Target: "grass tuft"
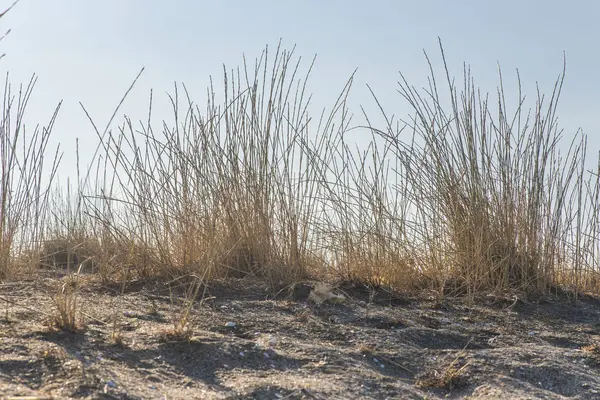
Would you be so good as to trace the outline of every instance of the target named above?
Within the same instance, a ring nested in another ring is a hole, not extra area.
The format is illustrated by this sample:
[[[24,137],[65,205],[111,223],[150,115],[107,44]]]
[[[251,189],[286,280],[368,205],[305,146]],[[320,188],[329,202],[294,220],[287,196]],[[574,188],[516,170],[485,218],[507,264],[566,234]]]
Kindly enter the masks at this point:
[[[83,329],[84,327],[81,319],[78,288],[77,278],[68,278],[59,288],[52,298],[54,309],[49,322],[49,328],[75,333]]]
[[[538,92],[529,110],[519,80],[515,105],[511,107],[500,72],[498,91],[494,96],[480,92],[468,67],[464,67],[462,87],[456,85],[440,43],[442,78],[437,75],[431,58],[429,88],[417,89],[401,74],[398,93],[413,112],[399,119],[389,116],[374,94],[381,115],[372,116],[363,111],[364,124],[355,124],[347,103],[355,77],[351,76],[328,112],[313,117],[307,86],[313,62],[305,69],[293,51],[267,48],[254,64],[223,72],[222,91],[215,90],[212,82],[202,110],[184,85],[176,85],[171,96],[172,118],[157,129],[153,122],[154,99],[151,93],[147,120],[137,123],[129,116],[113,131],[111,119],[103,131],[89,118],[100,145],[82,177],[78,161],[76,189],[49,191],[60,157],[56,152],[48,176],[42,172],[48,139],[58,107],[48,127],[25,137],[21,119],[34,82],[19,95],[16,107],[7,83],[0,146],[2,172],[0,206],[0,277],[15,275],[33,265],[99,273],[103,281],[131,282],[149,278],[170,282],[188,276],[202,277],[202,282],[231,278],[262,280],[275,290],[303,280],[346,281],[403,291],[436,290],[438,297],[507,291],[545,294],[559,286],[575,292],[598,291],[600,167],[589,171],[586,136],[579,131],[567,142],[558,125],[557,108],[566,72],[561,72],[549,97]],[[183,313],[178,320],[187,327],[189,314]],[[352,139],[360,131],[360,141]]]

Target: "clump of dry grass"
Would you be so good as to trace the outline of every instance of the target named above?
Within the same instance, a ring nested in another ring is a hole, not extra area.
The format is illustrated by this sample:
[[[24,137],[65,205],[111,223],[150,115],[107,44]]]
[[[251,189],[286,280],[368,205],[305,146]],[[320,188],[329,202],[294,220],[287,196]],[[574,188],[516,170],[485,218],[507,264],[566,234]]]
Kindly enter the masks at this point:
[[[81,208],[81,193],[75,193],[68,180],[65,193],[62,187],[57,185],[49,198],[48,206],[49,214],[44,225],[44,229],[38,252],[31,257],[40,269],[51,269],[65,272],[92,273],[98,272],[99,260],[103,259],[103,253],[100,239],[92,229],[89,219],[84,217]]]
[[[314,222],[319,211],[318,157],[313,154],[311,121],[307,113],[308,100],[305,90],[306,81],[298,78],[300,65],[293,63],[293,54],[277,48],[273,59],[267,50],[253,67],[224,73],[224,104],[215,104],[215,95],[211,87],[206,110],[203,114],[189,96],[185,88],[176,87],[172,99],[175,125],[164,124],[163,133],[157,133],[147,123],[137,127],[128,118],[118,134],[99,134],[103,160],[114,167],[113,175],[102,179],[100,194],[87,196],[89,204],[99,200],[109,206],[91,208],[88,213],[94,217],[97,224],[105,227],[116,241],[135,241],[149,258],[132,260],[138,273],[144,267],[147,274],[170,277],[192,273],[202,274],[211,265],[207,278],[256,276],[276,284],[294,281],[306,276],[309,269],[319,266],[320,255],[315,244]],[[332,122],[325,121],[318,129],[322,154],[329,150],[327,141]],[[340,110],[337,106],[330,119]]]
[[[565,72],[560,75],[549,99],[538,93],[533,113],[525,110],[525,98],[518,87],[518,103],[513,113],[508,109],[501,75],[497,97],[494,102],[476,88],[469,69],[464,69],[464,88],[459,92],[450,75],[442,48],[449,105],[446,109],[442,103],[443,96],[432,68],[429,89],[420,91],[410,85],[402,75],[399,92],[416,113],[400,130],[393,130],[390,122],[386,130],[375,130],[393,150],[394,156],[402,166],[399,178],[409,189],[402,191],[410,205],[411,242],[416,251],[417,267],[436,287],[466,294],[507,289],[546,291],[567,275],[580,279],[592,269],[597,256],[598,218],[598,176],[585,172],[586,152],[586,137],[578,133],[570,143],[564,143],[557,122],[556,112]],[[412,130],[412,139],[406,142],[404,130]]]
[[[191,276],[183,277],[174,281],[169,283],[171,304],[177,310],[173,312],[172,322],[173,326],[160,334],[162,340],[169,341],[189,341],[193,334],[193,326],[195,319],[193,313],[193,308],[197,301],[201,288],[203,288],[202,295],[199,301],[200,307],[205,299],[206,291],[206,287],[203,283],[207,274],[207,270],[204,277]],[[183,300],[179,299],[171,288],[172,283],[186,282],[191,278],[193,282],[189,285],[182,283],[187,288],[182,296]]]
[[[453,362],[441,371],[434,369],[432,369],[420,375],[415,384],[419,388],[433,388],[444,389],[450,391],[464,386],[468,384],[466,372],[465,374],[468,363],[461,366],[455,362]]]
[[[60,103],[55,109],[48,124],[44,127],[37,126],[33,131],[26,130],[23,118],[37,80],[34,75],[26,86],[21,85],[18,89],[18,95],[14,94],[7,74],[5,82],[2,109],[0,120],[0,279],[17,276],[31,267],[31,255],[38,252],[46,221],[46,215],[50,189],[60,158],[58,148],[50,162],[50,169],[48,169],[46,153],[49,138],[60,107]],[[0,14],[1,20],[19,1],[17,0]],[[4,40],[10,29],[5,35],[0,37],[0,42]]]
[[[54,308],[52,313],[48,322],[50,329],[56,329],[71,332],[77,332],[84,328],[79,300],[79,283],[76,276],[73,275],[63,282],[52,296]]]
[[[136,128],[128,117],[118,133],[99,133],[104,171],[96,182],[97,193],[86,197],[93,223],[108,234],[118,260],[129,259],[127,269],[140,276],[173,276],[209,271],[207,278],[255,276],[276,285],[297,281],[307,275],[335,276],[376,286],[390,286],[398,289],[433,288],[443,292],[470,294],[492,290],[546,290],[568,278],[583,283],[599,253],[592,240],[598,229],[598,180],[584,170],[586,149],[584,135],[577,136],[564,153],[555,115],[564,77],[563,71],[549,100],[539,94],[533,113],[527,113],[520,87],[517,109],[512,114],[507,107],[501,78],[495,113],[487,96],[480,93],[466,68],[464,89],[459,93],[445,66],[450,108],[444,109],[433,67],[430,88],[420,93],[402,78],[400,92],[415,114],[396,128],[381,107],[387,125],[378,129],[365,114],[371,138],[366,148],[355,148],[349,137],[351,118],[346,105],[352,77],[327,117],[322,116],[315,131],[307,111],[306,80],[296,80],[300,64],[292,64],[292,54],[278,49],[270,65],[267,50],[254,67],[224,73],[224,103],[218,106],[211,86],[206,111],[201,113],[185,88],[176,87],[173,98],[174,126],[164,123],[162,134],[154,131],[149,122]],[[130,249],[128,258],[115,249],[120,246]]]
[[[437,369],[433,368],[426,371],[418,376],[415,385],[421,388],[438,388],[450,391],[464,386],[468,384],[468,377],[467,368],[470,362],[461,360],[465,357],[465,350],[471,342],[469,341],[463,350],[443,369]]]
[[[600,355],[600,346],[596,343],[588,345],[587,345],[583,347],[582,348],[583,351],[598,356]]]
[[[19,95],[15,98],[7,78],[5,86],[2,116],[0,120],[0,278],[17,275],[29,266],[22,256],[25,251],[34,252],[40,244],[46,219],[47,206],[49,198],[49,188],[54,177],[60,158],[58,151],[51,161],[50,170],[45,170],[46,150],[51,131],[60,106],[56,108],[51,119],[46,128],[36,128],[32,133],[28,133],[23,124],[23,116],[36,82],[35,76],[27,86],[19,88]]]
[[[119,324],[117,320],[116,319],[113,321],[113,325],[110,336],[110,340],[114,345],[122,347],[125,347],[125,342],[122,328]]]
[[[83,179],[77,174],[77,194],[68,193],[63,204],[41,184],[42,164],[49,129],[32,138],[24,159],[17,161],[15,149],[20,127],[13,136],[2,136],[1,264],[6,273],[15,269],[14,254],[36,254],[40,263],[77,268],[83,264],[96,268],[104,280],[127,281],[155,276],[169,281],[184,276],[203,276],[202,280],[254,277],[279,287],[308,278],[337,278],[405,290],[433,288],[443,295],[512,290],[544,292],[559,284],[578,290],[596,289],[600,203],[600,161],[596,171],[586,171],[586,137],[581,133],[565,144],[557,124],[556,112],[565,73],[560,75],[549,99],[539,94],[530,113],[519,86],[516,109],[507,108],[502,75],[496,99],[481,93],[466,67],[463,88],[457,89],[441,50],[447,93],[442,90],[432,66],[429,89],[415,90],[402,75],[399,91],[414,115],[395,121],[378,102],[384,122],[380,125],[364,113],[366,124],[354,127],[347,103],[354,77],[350,78],[329,112],[312,119],[307,84],[312,64],[301,77],[300,59],[278,47],[274,55],[267,49],[254,65],[224,72],[222,103],[211,85],[204,111],[193,101],[185,86],[177,86],[170,99],[174,118],[156,131],[152,125],[152,95],[147,122],[134,123],[128,116],[116,132],[93,125],[99,140],[98,153]],[[188,307],[175,324],[174,331],[184,332],[189,320]],[[370,138],[359,146],[351,140],[354,130],[368,133]],[[51,221],[44,214],[50,198],[58,205]]]
[[[592,366],[596,366],[600,365],[600,345],[597,343],[592,343],[581,348],[586,356],[587,365]]]

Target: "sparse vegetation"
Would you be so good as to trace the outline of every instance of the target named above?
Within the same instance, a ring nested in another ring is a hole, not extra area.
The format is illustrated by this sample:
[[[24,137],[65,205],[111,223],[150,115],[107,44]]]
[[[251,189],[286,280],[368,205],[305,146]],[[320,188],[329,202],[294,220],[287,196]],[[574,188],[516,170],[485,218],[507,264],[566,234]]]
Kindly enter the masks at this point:
[[[314,283],[303,300],[311,299],[315,307],[291,311],[296,330],[310,324],[317,332],[339,316],[317,314],[328,307],[345,307],[361,315],[361,331],[401,329],[405,322],[372,315],[383,311],[375,296],[386,293],[390,306],[400,292],[435,300],[430,308],[470,318],[446,306],[445,297],[462,296],[469,301],[491,292],[515,296],[507,310],[512,311],[523,294],[599,292],[600,248],[600,155],[595,170],[590,171],[586,136],[581,132],[564,135],[557,122],[558,103],[566,73],[563,69],[549,98],[539,93],[530,105],[518,84],[515,109],[509,107],[501,73],[497,95],[482,94],[466,66],[462,90],[454,83],[440,42],[443,83],[431,65],[429,87],[419,91],[401,74],[398,94],[412,108],[412,115],[396,117],[372,94],[380,115],[363,115],[365,123],[355,123],[347,103],[355,77],[351,76],[328,112],[313,116],[307,84],[313,63],[305,70],[292,51],[266,49],[251,67],[245,59],[241,68],[224,71],[222,93],[211,84],[205,105],[196,104],[184,85],[176,85],[170,98],[174,118],[154,125],[152,93],[145,123],[128,116],[116,127],[112,124],[121,104],[103,131],[89,118],[99,143],[91,163],[82,166],[77,155],[77,175],[63,188],[54,180],[62,153],[47,148],[60,103],[44,128],[26,132],[23,117],[36,81],[35,77],[14,97],[7,77],[0,128],[0,278],[4,282],[51,280],[54,290],[45,285],[52,309],[44,312],[29,305],[24,309],[43,314],[51,331],[84,332],[85,316],[104,329],[108,325],[110,344],[134,355],[135,342],[121,324],[121,309],[112,305],[110,323],[85,314],[80,285],[94,280],[104,288],[119,286],[118,296],[125,297],[127,287],[149,282],[168,287],[172,316],[170,326],[153,329],[164,322],[153,299],[147,302],[145,346],[152,346],[151,332],[164,348],[184,341],[190,350],[201,342],[194,334],[197,312],[210,296],[206,291],[210,284],[229,280],[264,284],[273,298],[299,282]],[[419,374],[376,345],[355,343],[341,360],[364,363],[377,378],[394,368],[394,377],[423,389],[453,390],[465,386],[469,361],[459,361]],[[254,353],[253,365],[273,367],[274,346],[259,343],[258,318],[250,329],[232,320],[219,326],[240,359]],[[412,324],[419,337],[447,322],[414,312]],[[351,282],[369,291],[362,304],[330,289]],[[40,357],[50,372],[71,355],[45,350]],[[318,346],[348,338],[355,327],[335,333],[342,339],[324,333]],[[479,346],[485,348],[504,332],[500,325]],[[20,306],[6,296],[5,324],[14,324],[7,308]],[[428,357],[415,346],[409,350],[426,365]],[[324,370],[331,366],[324,359],[306,365]],[[581,348],[596,361],[596,344]],[[478,329],[462,327],[461,340]],[[111,380],[103,386],[105,394],[117,385]],[[361,141],[352,141],[350,133],[363,132]],[[293,359],[282,363],[285,367],[299,368]],[[251,349],[237,339],[257,341]],[[237,304],[223,304],[235,315]],[[126,312],[125,317],[142,319],[138,314]],[[459,357],[470,358],[464,348]]]
[[[77,277],[72,275],[63,282],[59,281],[55,292],[52,297],[54,307],[53,312],[48,323],[50,329],[57,329],[70,332],[76,332],[83,327],[82,318],[79,300],[79,290]]]
[[[466,385],[464,371],[468,364],[459,367],[453,361],[453,363],[441,371],[432,370],[417,379],[416,386],[423,388],[436,388],[445,389],[450,391],[458,387]]]
[[[172,290],[170,293],[170,297],[172,306],[177,308],[173,313],[172,321],[173,325],[169,330],[164,331],[162,335],[165,340],[177,341],[188,340],[191,338],[193,331],[192,311],[198,297],[201,288],[206,289],[206,286],[202,284],[202,279],[194,276],[192,279],[192,284],[188,286],[183,301],[181,302],[175,300],[178,296],[174,296]],[[203,292],[200,301],[200,306],[205,297]]]
[[[451,391],[462,386],[467,386],[468,374],[466,373],[469,363],[460,360],[465,358],[464,348],[449,364],[442,369],[431,369],[426,371],[417,378],[416,383],[416,387],[427,388],[436,388],[445,389]]]

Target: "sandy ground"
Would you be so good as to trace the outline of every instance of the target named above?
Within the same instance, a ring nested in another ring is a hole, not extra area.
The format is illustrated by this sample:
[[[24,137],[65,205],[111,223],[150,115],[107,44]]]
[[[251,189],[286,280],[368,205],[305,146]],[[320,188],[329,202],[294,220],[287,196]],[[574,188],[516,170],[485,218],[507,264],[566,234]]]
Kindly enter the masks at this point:
[[[0,284],[0,337],[0,396],[32,396],[61,399],[438,399],[600,399],[600,300],[584,296],[576,303],[563,296],[539,301],[485,296],[470,302],[461,299],[403,298],[348,285],[339,288],[346,294],[346,302],[316,305],[305,302],[309,287],[303,285],[275,296],[260,285],[237,282],[206,287],[204,303],[196,302],[190,313],[191,334],[187,339],[168,336],[183,306],[164,284],[146,282],[126,288],[108,287],[90,281],[80,288],[77,307],[84,326],[76,333],[50,329],[48,320],[53,310],[52,295],[62,283],[55,279],[41,279],[31,282]]]

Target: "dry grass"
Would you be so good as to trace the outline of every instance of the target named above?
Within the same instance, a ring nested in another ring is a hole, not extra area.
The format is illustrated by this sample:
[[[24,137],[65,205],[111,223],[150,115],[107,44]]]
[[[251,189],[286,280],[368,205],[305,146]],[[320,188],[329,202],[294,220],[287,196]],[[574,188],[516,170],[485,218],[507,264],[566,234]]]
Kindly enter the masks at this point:
[[[56,329],[71,332],[76,332],[84,328],[79,300],[79,283],[76,276],[66,278],[62,284],[58,286],[55,292],[51,297],[53,302],[54,308],[48,323],[50,329]]]
[[[445,85],[439,84],[432,66],[429,89],[417,90],[402,77],[398,91],[414,112],[412,116],[397,121],[380,108],[384,123],[379,126],[366,114],[366,125],[353,125],[347,102],[353,80],[352,76],[329,111],[314,119],[310,114],[310,97],[305,88],[313,64],[303,71],[293,53],[277,48],[274,54],[266,49],[254,65],[224,72],[221,104],[211,83],[205,110],[193,101],[185,86],[176,86],[171,98],[174,119],[162,123],[160,131],[152,125],[152,94],[146,123],[127,117],[117,130],[110,130],[112,118],[103,131],[90,119],[100,144],[83,177],[77,172],[76,190],[67,185],[67,193],[49,190],[60,156],[57,151],[51,165],[50,179],[42,179],[47,142],[56,113],[46,128],[24,137],[21,119],[34,82],[20,96],[15,107],[7,85],[5,98],[0,151],[2,166],[0,217],[0,272],[5,278],[33,265],[99,273],[104,280],[124,282],[151,277],[168,281],[185,276],[199,276],[202,282],[229,277],[259,277],[275,288],[307,278],[350,280],[402,290],[434,289],[442,296],[450,292],[468,295],[489,291],[547,291],[561,284],[576,290],[597,290],[600,171],[586,171],[586,137],[580,133],[566,144],[557,124],[556,111],[564,77],[564,70],[549,98],[539,95],[529,111],[519,86],[517,109],[507,108],[501,74],[498,94],[493,100],[477,88],[468,69],[464,70],[464,85],[459,92],[446,66],[443,72]],[[74,327],[72,295],[64,292],[58,305],[61,326]],[[192,292],[173,329],[180,336],[189,324],[189,312],[198,292]],[[353,143],[349,135],[353,129],[370,135],[368,142]]]
[[[21,85],[18,89],[18,95],[14,95],[7,75],[4,87],[2,114],[0,120],[0,280],[15,276],[31,267],[30,254],[37,254],[44,232],[49,192],[60,158],[57,150],[50,161],[50,169],[46,171],[47,165],[47,144],[61,104],[57,106],[45,128],[36,127],[32,132],[25,129],[23,118],[37,79],[34,75],[26,86]],[[0,20],[18,3],[18,0],[0,14]],[[10,31],[0,38],[0,42],[5,38]]]
[[[468,363],[461,366],[454,362],[440,371],[433,369],[419,377],[416,382],[416,386],[420,388],[434,388],[443,389],[451,391],[462,386],[467,385],[467,380],[465,372]]]
[[[470,341],[460,353],[443,369],[431,369],[420,375],[415,382],[416,386],[422,388],[438,388],[448,390],[450,391],[463,386],[467,385],[468,378],[467,369],[469,362],[463,362],[462,359],[466,356],[465,349],[469,346]]]
[[[171,304],[175,311],[173,312],[172,319],[173,326],[161,335],[165,341],[184,341],[188,340],[192,337],[194,320],[192,311],[200,293],[200,288],[204,289],[198,305],[201,305],[205,299],[206,289],[206,285],[203,285],[204,278],[200,278],[194,276],[181,279],[186,281],[192,278],[192,283],[185,292],[184,296],[180,296],[185,300],[179,302],[180,298],[171,291]]]
[[[445,83],[449,89],[450,110],[443,109],[437,80],[432,68],[429,91],[418,91],[402,77],[399,91],[416,113],[400,130],[392,130],[390,121],[387,131],[378,130],[402,167],[401,177],[408,190],[402,189],[412,209],[411,234],[413,248],[418,248],[417,267],[434,286],[469,294],[485,291],[514,289],[546,291],[554,285],[566,283],[565,277],[577,288],[597,265],[598,193],[598,172],[586,173],[586,137],[578,133],[570,143],[565,143],[557,125],[556,110],[565,74],[563,70],[550,97],[538,95],[533,112],[525,109],[525,99],[518,86],[518,108],[512,112],[507,108],[501,74],[497,98],[492,101],[475,86],[469,69],[464,70],[464,89],[459,93],[446,67]],[[409,128],[414,138],[407,143],[404,139]],[[446,61],[440,44],[444,66]]]
[[[22,255],[34,253],[39,250],[45,227],[47,207],[49,199],[49,187],[59,161],[57,152],[51,161],[50,174],[45,170],[46,148],[58,107],[46,128],[42,129],[36,128],[31,135],[25,130],[22,119],[35,83],[34,77],[25,88],[20,88],[18,97],[13,96],[10,85],[6,81],[2,115],[0,126],[0,158],[1,162],[0,193],[0,278],[5,278],[19,274],[29,265]]]

